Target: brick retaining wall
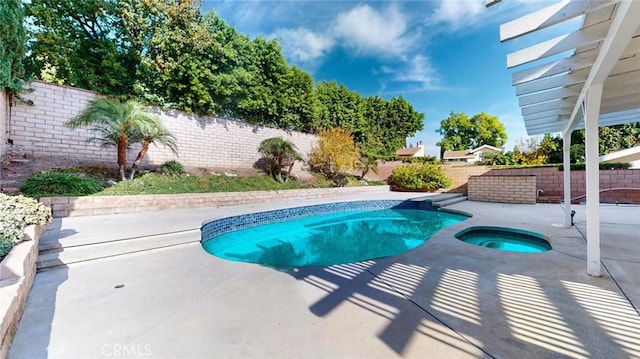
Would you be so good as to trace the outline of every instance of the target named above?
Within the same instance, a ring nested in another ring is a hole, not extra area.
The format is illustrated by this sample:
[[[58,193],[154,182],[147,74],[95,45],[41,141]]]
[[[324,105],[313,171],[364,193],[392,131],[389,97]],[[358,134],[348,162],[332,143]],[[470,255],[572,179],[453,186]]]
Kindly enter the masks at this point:
[[[179,209],[247,204],[274,201],[286,201],[321,198],[366,193],[385,193],[389,191],[389,186],[369,186],[367,187],[353,187],[268,191],[234,192],[191,194],[154,195],[114,196],[59,197],[42,198],[40,202],[51,208],[54,217],[62,217],[109,214],[139,212],[173,209]]]
[[[511,175],[509,176],[470,176],[468,183],[468,196],[469,200],[489,202],[529,204],[536,204],[536,176],[519,176]]]
[[[600,203],[625,203],[640,204],[640,169],[628,169],[624,170],[599,170],[600,186]],[[536,186],[537,190],[542,190],[541,195],[546,196],[557,196],[564,197],[563,182],[564,184],[563,172],[556,167],[539,167],[535,168],[509,169],[492,169],[483,175],[488,176],[520,175],[523,176],[534,175],[536,179]],[[571,173],[571,198],[581,197],[578,199],[583,202],[586,191],[585,170],[573,170]]]

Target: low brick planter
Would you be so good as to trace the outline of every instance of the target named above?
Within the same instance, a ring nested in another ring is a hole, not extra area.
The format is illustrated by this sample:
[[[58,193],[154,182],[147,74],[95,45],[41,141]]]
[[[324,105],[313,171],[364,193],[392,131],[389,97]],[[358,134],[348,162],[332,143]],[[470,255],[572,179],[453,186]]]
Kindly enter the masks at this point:
[[[0,358],[6,357],[25,306],[26,301],[35,276],[38,251],[38,244],[45,227],[41,225],[31,225],[26,228],[24,232],[23,242],[16,245],[0,263],[0,314],[2,314],[2,321],[0,325],[1,344],[0,347]]]
[[[126,213],[164,210],[222,206],[258,203],[273,201],[284,201],[310,199],[368,193],[372,194],[389,192],[389,186],[363,186],[359,187],[352,187],[309,189],[272,191],[231,192],[187,194],[147,195],[123,196],[97,196],[75,197],[55,197],[43,198],[39,201],[52,209],[53,217],[57,218],[61,217]]]

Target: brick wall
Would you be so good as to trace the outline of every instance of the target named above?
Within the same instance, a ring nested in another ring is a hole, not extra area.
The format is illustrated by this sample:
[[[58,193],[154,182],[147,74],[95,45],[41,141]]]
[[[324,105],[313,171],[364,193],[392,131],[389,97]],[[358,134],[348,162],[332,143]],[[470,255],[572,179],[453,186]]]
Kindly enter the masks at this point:
[[[640,204],[640,169],[628,169],[626,170],[600,170],[599,178],[600,178],[600,200],[603,203],[629,203]],[[493,169],[484,174],[487,176],[521,175],[522,176],[535,175],[536,181],[536,189],[542,191],[539,195],[546,196],[557,196],[564,197],[563,181],[563,172],[556,167],[540,167],[536,168],[508,169]],[[585,201],[584,196],[586,192],[585,170],[573,170],[571,173],[571,198],[580,201]]]
[[[142,165],[156,165],[175,158],[185,166],[213,168],[251,168],[260,157],[256,148],[262,140],[272,137],[281,137],[294,143],[302,155],[306,156],[315,142],[315,136],[298,132],[288,132],[283,130],[256,126],[244,122],[226,119],[191,115],[174,110],[168,111],[152,108],[154,112],[158,113],[166,127],[176,136],[179,153],[178,159],[165,146],[151,147]],[[114,163],[116,155],[114,149],[104,149],[94,143],[86,142],[93,135],[85,129],[70,130],[64,126],[64,122],[78,115],[92,99],[96,98],[98,94],[85,90],[36,81],[27,85],[36,91],[25,96],[33,100],[35,105],[31,106],[19,103],[11,107],[11,121],[8,137],[12,139],[14,144],[24,146],[25,154],[36,157],[59,156],[80,159],[91,162]],[[128,160],[130,164],[137,153],[137,148],[133,147]]]
[[[273,201],[290,201],[351,195],[355,193],[370,193],[374,199],[377,194],[389,193],[389,186],[369,186],[367,187],[356,187],[326,188],[291,190],[214,193],[159,195],[111,196],[60,197],[41,198],[40,202],[51,208],[54,217],[60,217],[111,214],[174,209],[223,206],[266,202]]]
[[[536,180],[535,176],[470,176],[468,183],[468,196],[469,200],[489,202],[509,203],[532,204],[536,204]]]
[[[471,176],[477,176],[481,175],[485,173],[490,170],[485,166],[466,166],[444,165],[443,167],[446,174],[452,180],[453,184],[450,188],[448,192],[462,193],[466,194],[468,191],[468,181]]]

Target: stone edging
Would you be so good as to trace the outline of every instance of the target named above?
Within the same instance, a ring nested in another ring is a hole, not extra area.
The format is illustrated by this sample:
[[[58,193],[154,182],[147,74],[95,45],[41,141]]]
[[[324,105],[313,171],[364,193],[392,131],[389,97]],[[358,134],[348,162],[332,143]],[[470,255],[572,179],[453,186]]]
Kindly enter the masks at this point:
[[[153,211],[173,209],[180,209],[247,204],[271,201],[284,201],[321,198],[366,193],[384,193],[389,192],[389,186],[363,186],[353,187],[309,189],[270,191],[227,192],[192,194],[144,195],[122,196],[97,196],[75,197],[57,197],[41,198],[40,202],[52,209],[52,213],[54,218],[76,216],[111,214]]]
[[[32,225],[25,228],[24,233],[23,241],[14,246],[9,253],[0,264],[0,314],[2,314],[2,321],[0,325],[0,333],[1,337],[0,350],[0,358],[6,357],[17,328],[20,319],[31,287],[35,276],[36,268],[36,262],[38,254],[38,245],[40,238],[46,227],[42,225]]]

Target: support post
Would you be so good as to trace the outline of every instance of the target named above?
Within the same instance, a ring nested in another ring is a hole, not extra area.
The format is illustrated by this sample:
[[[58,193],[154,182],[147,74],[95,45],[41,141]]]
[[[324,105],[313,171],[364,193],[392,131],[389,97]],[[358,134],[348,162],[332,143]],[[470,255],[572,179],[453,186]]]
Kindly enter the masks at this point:
[[[586,180],[586,202],[587,212],[586,216],[587,232],[587,273],[592,276],[601,276],[600,251],[600,214],[599,207],[600,203],[599,192],[599,145],[598,124],[602,94],[603,84],[591,84],[586,99],[586,110],[584,114],[585,130],[586,134],[585,145],[586,151],[585,160],[586,168],[585,172]]]
[[[571,176],[570,161],[570,157],[571,135],[572,131],[567,131],[564,136],[563,141],[563,165],[564,169],[563,173],[564,191],[565,227],[572,227],[571,202]]]

